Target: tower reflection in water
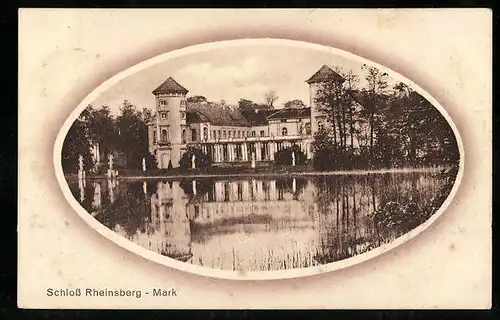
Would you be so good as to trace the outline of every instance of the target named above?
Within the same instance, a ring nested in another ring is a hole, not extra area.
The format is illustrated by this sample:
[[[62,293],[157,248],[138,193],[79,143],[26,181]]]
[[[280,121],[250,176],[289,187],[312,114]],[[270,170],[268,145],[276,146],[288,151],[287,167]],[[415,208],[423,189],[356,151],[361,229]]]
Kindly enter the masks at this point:
[[[440,187],[440,182],[431,175],[382,175],[375,178],[367,176],[232,180],[188,179],[176,181],[121,182],[102,180],[87,185],[88,195],[81,204],[104,225],[139,245],[174,259],[208,267],[233,270],[276,270],[310,266],[332,262],[359,254],[390,241],[404,231],[397,226],[382,226],[374,224],[373,212],[390,203],[406,203],[410,201],[427,204]],[[75,190],[75,197],[81,193]]]

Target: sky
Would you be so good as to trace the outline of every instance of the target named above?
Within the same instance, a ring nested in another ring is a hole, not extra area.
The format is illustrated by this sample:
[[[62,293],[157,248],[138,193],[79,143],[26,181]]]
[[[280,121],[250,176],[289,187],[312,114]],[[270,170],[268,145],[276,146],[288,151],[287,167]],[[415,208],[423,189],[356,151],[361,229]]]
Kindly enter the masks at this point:
[[[118,113],[124,99],[140,108],[155,108],[155,99],[152,91],[170,76],[189,91],[188,96],[203,95],[210,101],[216,101],[225,100],[227,104],[236,105],[240,97],[259,103],[264,102],[264,94],[270,90],[274,90],[279,98],[275,103],[275,108],[281,107],[286,101],[299,99],[309,106],[309,87],[305,81],[325,64],[331,67],[339,67],[346,71],[353,70],[361,78],[360,87],[366,83],[363,79],[366,72],[362,70],[360,63],[326,52],[303,48],[272,45],[256,45],[249,46],[218,48],[203,52],[194,53],[162,62],[128,77],[100,95],[92,104],[95,107],[108,105],[113,113]]]

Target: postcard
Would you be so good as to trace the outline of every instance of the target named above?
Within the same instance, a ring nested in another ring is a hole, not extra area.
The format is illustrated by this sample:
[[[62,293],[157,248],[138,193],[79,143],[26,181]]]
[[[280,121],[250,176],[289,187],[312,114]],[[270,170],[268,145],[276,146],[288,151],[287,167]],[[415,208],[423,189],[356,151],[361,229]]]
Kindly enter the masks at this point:
[[[491,159],[492,57],[491,12],[487,10],[368,9],[318,10],[56,9],[21,9],[19,45],[19,249],[18,304],[20,308],[165,309],[324,309],[491,308]]]

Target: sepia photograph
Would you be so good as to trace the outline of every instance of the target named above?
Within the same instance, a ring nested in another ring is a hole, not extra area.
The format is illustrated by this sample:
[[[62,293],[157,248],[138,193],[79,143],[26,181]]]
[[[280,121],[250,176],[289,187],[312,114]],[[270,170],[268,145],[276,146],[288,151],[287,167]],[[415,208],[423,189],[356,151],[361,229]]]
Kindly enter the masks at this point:
[[[322,266],[352,258],[389,245],[425,224],[444,206],[456,184],[461,161],[460,138],[445,110],[430,101],[410,82],[377,65],[335,51],[270,39],[261,41],[235,41],[176,56],[132,72],[104,90],[78,114],[65,134],[60,155],[60,164],[72,195],[87,214],[114,233],[143,248],[165,257],[201,267],[241,273],[275,271]]]
[[[467,9],[139,9],[100,9],[24,8],[19,10],[18,147],[17,304],[20,309],[246,309],[487,309],[492,307],[491,161],[492,59],[492,11]]]

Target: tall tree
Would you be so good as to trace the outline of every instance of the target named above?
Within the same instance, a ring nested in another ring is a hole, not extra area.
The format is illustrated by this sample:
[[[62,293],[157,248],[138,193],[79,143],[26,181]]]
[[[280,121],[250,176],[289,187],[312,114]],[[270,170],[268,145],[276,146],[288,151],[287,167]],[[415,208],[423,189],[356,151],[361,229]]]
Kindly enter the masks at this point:
[[[365,79],[367,82],[367,88],[361,92],[363,92],[363,100],[365,109],[368,115],[368,119],[370,128],[370,159],[373,159],[374,153],[374,142],[377,129],[377,112],[382,106],[386,100],[386,95],[388,87],[388,74],[374,67],[368,67],[363,64],[363,69],[367,69],[367,73]]]
[[[257,104],[256,103],[252,101],[247,99],[241,98],[238,102],[238,108],[243,112],[253,112],[257,106]]]
[[[264,94],[264,97],[265,103],[268,107],[269,109],[273,109],[274,107],[274,102],[279,98],[274,90],[270,90]]]
[[[78,161],[80,155],[84,156],[84,166],[86,170],[92,167],[92,162],[90,150],[90,146],[88,138],[86,125],[84,117],[81,116],[73,122],[64,140],[61,155],[61,163],[65,173],[77,172],[79,164]]]
[[[139,168],[143,157],[149,158],[148,141],[148,133],[146,124],[143,119],[142,114],[138,112],[136,106],[125,100],[120,110],[121,114],[116,118],[116,124],[118,131],[119,150],[126,154],[128,167]]]
[[[283,106],[286,108],[291,108],[295,109],[304,108],[306,107],[305,103],[302,100],[298,99],[293,99],[295,100],[291,100],[284,103]]]
[[[117,139],[117,135],[113,117],[108,106],[105,105],[98,109],[95,109],[91,106],[87,107],[89,112],[87,122],[89,138],[92,144],[97,144],[99,152],[104,156],[116,148]]]

